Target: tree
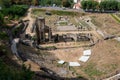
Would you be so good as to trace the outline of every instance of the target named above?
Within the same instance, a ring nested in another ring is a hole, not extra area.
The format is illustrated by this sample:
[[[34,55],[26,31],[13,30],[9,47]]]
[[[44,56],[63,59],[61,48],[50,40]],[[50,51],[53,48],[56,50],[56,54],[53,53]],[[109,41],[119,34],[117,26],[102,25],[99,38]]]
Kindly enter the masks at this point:
[[[52,4],[56,4],[58,6],[62,5],[61,4],[61,0],[52,0]]]
[[[62,3],[63,7],[70,7],[71,5],[69,1],[67,0],[62,0]]]
[[[106,9],[106,1],[102,1],[99,6],[101,12],[102,11]]]
[[[4,16],[0,11],[0,26],[2,26],[4,22]]]
[[[80,3],[82,4],[82,8],[85,10],[89,10],[87,11],[92,10],[92,11],[96,10],[105,11],[110,10],[114,11],[118,10],[119,6],[119,2],[115,0],[104,0],[100,3],[97,2],[93,0],[84,0]]]
[[[81,3],[83,9],[86,10],[87,6],[87,1],[83,0]]]
[[[21,69],[18,70],[17,68],[6,64],[5,63],[3,60],[3,59],[0,58],[0,72],[1,70],[0,75],[0,80],[34,80],[32,78],[34,74],[32,71],[31,72],[29,67],[28,69],[23,65]]]
[[[93,0],[83,0],[81,3],[83,9],[86,10],[86,9],[88,10],[92,10],[95,11],[93,10],[98,9],[99,3]]]
[[[35,5],[39,5],[39,0],[32,0],[32,5],[37,6]]]
[[[101,2],[100,5],[100,10],[105,10],[103,11],[108,10],[118,10],[118,1],[114,0],[105,0]]]
[[[91,7],[93,11],[96,10],[98,10],[99,3],[96,1],[92,1],[92,7]]]
[[[40,5],[44,6],[48,6],[52,4],[53,0],[41,0],[40,3]]]
[[[5,7],[10,7],[11,3],[11,1],[9,0],[0,0],[0,6]]]
[[[69,0],[70,6],[71,7],[73,7],[74,3],[73,0]]]
[[[15,4],[19,4],[20,1],[18,0],[14,0]]]
[[[120,1],[118,4],[118,10],[120,10]]]
[[[31,5],[32,1],[30,0],[11,0],[11,5],[18,4],[16,5],[20,4],[21,5],[22,4],[27,5]]]
[[[93,9],[92,8],[92,3],[93,5],[92,0],[87,0],[87,10]]]
[[[110,1],[109,1],[111,5],[110,4],[111,8],[110,10],[118,10],[118,1],[114,0]]]

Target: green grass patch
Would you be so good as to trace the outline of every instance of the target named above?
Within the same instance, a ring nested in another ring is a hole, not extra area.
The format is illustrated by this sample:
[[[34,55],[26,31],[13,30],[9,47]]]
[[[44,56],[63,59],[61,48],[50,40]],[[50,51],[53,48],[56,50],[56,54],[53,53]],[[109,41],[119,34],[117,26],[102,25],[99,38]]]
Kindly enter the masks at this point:
[[[76,16],[80,14],[77,12],[64,11],[53,10],[50,12],[53,14],[61,15],[65,15]]]
[[[59,24],[62,26],[64,26],[68,24],[67,22],[60,22]]]
[[[104,73],[100,71],[95,68],[95,64],[91,63],[89,64],[84,68],[84,72],[90,76],[92,78],[94,76],[100,76]]]
[[[117,15],[113,14],[110,14],[114,19],[120,23],[120,19]]]
[[[81,25],[84,26],[89,27],[89,26],[86,22],[82,21],[80,21]]]
[[[38,14],[36,13],[48,11],[53,14],[60,15],[68,15],[73,16],[82,15],[86,15],[82,13],[81,15],[79,12],[68,11],[58,10],[53,10],[41,9],[33,9],[32,12],[34,14]]]
[[[43,9],[32,9],[32,14],[37,15],[41,14],[39,13],[45,14],[45,11],[47,10]]]

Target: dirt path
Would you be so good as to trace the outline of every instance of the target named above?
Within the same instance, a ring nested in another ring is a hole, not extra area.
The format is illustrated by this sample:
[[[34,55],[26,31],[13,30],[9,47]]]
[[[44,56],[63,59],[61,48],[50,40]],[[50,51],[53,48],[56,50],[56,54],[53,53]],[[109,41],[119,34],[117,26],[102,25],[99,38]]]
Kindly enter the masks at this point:
[[[93,33],[95,31],[71,31],[65,32],[67,31],[62,31],[58,32],[59,31],[52,33],[54,34],[62,34],[60,35],[65,34],[72,33],[72,34],[85,33]]]
[[[35,35],[32,33],[31,34],[31,29],[33,25],[34,21],[35,20],[31,17],[32,15],[31,16],[32,8],[29,8],[28,11],[27,16],[22,20],[29,20],[29,24],[25,32],[25,34]]]

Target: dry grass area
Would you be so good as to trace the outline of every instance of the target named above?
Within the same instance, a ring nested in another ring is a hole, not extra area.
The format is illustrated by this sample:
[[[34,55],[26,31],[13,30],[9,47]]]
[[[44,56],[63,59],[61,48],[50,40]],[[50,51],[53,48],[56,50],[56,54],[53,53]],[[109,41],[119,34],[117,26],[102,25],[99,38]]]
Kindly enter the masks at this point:
[[[83,52],[83,48],[75,48],[71,49],[62,49],[50,51],[50,52],[54,54],[58,59],[63,60],[67,62],[71,62],[78,61],[79,57],[81,57],[83,53],[81,52]]]
[[[86,63],[81,63],[83,64],[79,67],[72,67],[72,70],[78,75],[76,76],[80,76],[80,75],[85,77],[86,78],[90,80],[98,80],[102,78],[109,77],[107,76],[113,75],[117,72],[115,71],[119,71],[120,69],[120,63],[119,65],[120,59],[120,53],[119,55],[120,51],[120,43],[117,42],[119,41],[113,40],[108,40],[106,41],[101,41],[93,47],[90,49],[92,50],[92,54],[90,58]],[[69,59],[72,60],[72,59],[73,58]],[[64,54],[63,56],[65,56]],[[73,53],[74,55],[74,52]]]
[[[110,75],[110,74],[115,72],[120,69],[120,63],[119,65],[120,60],[120,56],[119,52],[120,54],[120,48],[119,50],[120,46],[120,43],[116,42],[118,41],[113,40],[109,40],[107,41],[101,41],[93,47],[92,51],[92,55],[90,59],[82,68],[86,74],[87,74],[91,77],[97,78],[104,77]],[[88,68],[91,66],[93,67],[93,69],[91,68],[93,72],[94,73],[89,74],[91,73],[88,71],[92,71]],[[88,69],[90,70],[85,70]]]
[[[113,40],[109,40],[107,41],[101,41],[93,47],[93,56],[92,60],[97,61],[99,61],[96,63],[100,65],[105,64],[108,64],[109,62],[114,63],[117,61],[120,61],[120,57],[119,59],[120,53],[119,55],[120,51],[119,47],[120,49],[120,43],[116,42],[118,41]],[[101,63],[102,61],[102,64]]]
[[[120,23],[119,23],[109,14],[90,14],[90,16],[93,20],[92,21],[97,27],[98,25],[98,29],[99,28],[103,31],[107,32],[109,34],[113,34],[120,35]]]
[[[119,56],[120,56],[119,52],[120,54],[120,48],[119,50],[120,46],[120,43],[114,40],[107,40],[109,41],[105,41],[101,42],[94,46],[93,51],[93,56],[91,60],[91,61],[95,62],[94,61],[98,64],[96,65],[100,68],[98,69],[101,69],[101,71],[103,67],[104,69],[103,68],[104,71],[108,72],[111,71],[115,69],[115,66],[113,65],[116,65],[116,70],[118,68],[119,70],[120,66],[120,63],[119,65],[120,60]],[[104,70],[105,68],[106,70]]]

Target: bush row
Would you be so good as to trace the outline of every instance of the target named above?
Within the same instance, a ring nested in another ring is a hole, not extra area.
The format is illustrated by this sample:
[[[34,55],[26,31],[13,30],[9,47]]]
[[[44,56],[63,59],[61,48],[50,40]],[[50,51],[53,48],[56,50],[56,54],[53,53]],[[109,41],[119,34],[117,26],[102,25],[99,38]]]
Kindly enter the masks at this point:
[[[83,9],[88,11],[92,10],[93,11],[103,11],[103,12],[108,10],[111,11],[115,11],[120,10],[120,2],[119,2],[116,0],[104,0],[99,3],[99,2],[92,0],[83,0],[81,3]]]

